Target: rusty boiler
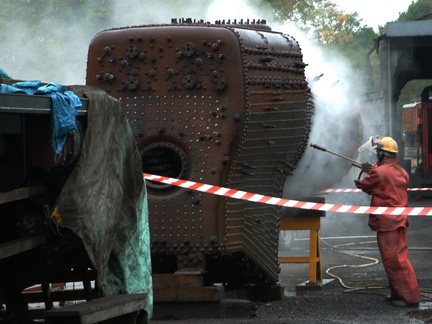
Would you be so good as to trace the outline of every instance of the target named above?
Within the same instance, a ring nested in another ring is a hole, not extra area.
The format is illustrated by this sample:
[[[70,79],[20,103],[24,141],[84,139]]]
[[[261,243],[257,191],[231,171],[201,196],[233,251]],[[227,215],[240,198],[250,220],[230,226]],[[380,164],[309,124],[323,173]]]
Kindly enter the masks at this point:
[[[92,40],[89,48],[86,84],[101,88],[122,102],[142,158],[143,172],[236,189],[280,198],[285,181],[293,172],[307,145],[313,108],[310,90],[304,74],[305,65],[299,44],[293,37],[273,30],[262,21],[219,21],[212,23],[188,19],[174,20],[170,24],[148,25],[111,29],[100,32]],[[280,270],[277,257],[280,216],[280,207],[249,202],[207,194],[159,183],[147,182],[148,195],[153,273],[174,273],[180,271],[198,271],[204,274],[208,282],[222,282],[234,286],[249,284],[270,285],[277,283]]]

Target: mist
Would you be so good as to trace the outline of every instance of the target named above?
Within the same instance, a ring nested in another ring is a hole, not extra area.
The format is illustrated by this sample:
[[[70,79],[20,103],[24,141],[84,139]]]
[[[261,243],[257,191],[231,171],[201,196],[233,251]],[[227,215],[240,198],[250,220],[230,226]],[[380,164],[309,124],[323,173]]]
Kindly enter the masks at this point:
[[[184,1],[184,5],[173,5],[179,1],[170,1],[152,0],[144,2],[140,0],[111,1],[110,9],[113,13],[111,21],[89,22],[85,16],[86,8],[77,12],[66,21],[60,16],[57,23],[54,16],[48,20],[41,18],[37,24],[30,24],[19,14],[27,9],[21,6],[12,17],[8,17],[6,28],[0,38],[2,44],[0,54],[0,65],[13,79],[28,80],[41,80],[45,82],[54,82],[67,85],[74,84],[85,84],[85,79],[88,47],[93,37],[99,32],[107,29],[148,24],[157,24],[170,23],[172,18],[189,18],[213,22],[219,19],[264,19],[265,12],[256,13],[246,1],[230,1],[224,0],[212,1],[192,0]],[[57,44],[56,52],[50,51],[50,45]],[[28,37],[35,34],[37,37]]]
[[[268,19],[271,15],[265,13],[261,7],[259,11],[251,6],[249,1],[240,1],[224,0],[208,1],[196,0],[184,1],[184,5],[173,7],[171,1],[157,1],[126,0],[112,2],[110,10],[115,13],[110,21],[90,22],[83,16],[85,9],[78,12],[67,21],[62,20],[53,24],[51,19],[48,26],[45,19],[40,19],[40,23],[31,25],[20,19],[20,10],[9,20],[2,36],[3,42],[0,58],[2,68],[14,79],[27,80],[40,80],[44,82],[53,82],[66,85],[77,84],[85,84],[85,79],[88,47],[92,39],[98,32],[112,28],[150,24],[170,23],[172,18],[189,18],[208,21],[235,19],[265,19],[274,31],[280,31],[292,36],[299,42],[306,65],[306,75],[313,93],[315,104],[315,111],[309,143],[314,143],[352,158],[356,157],[357,148],[361,145],[364,138],[362,120],[355,103],[356,87],[350,82],[355,79],[355,74],[344,60],[336,55],[327,56],[318,48],[310,43],[307,38],[295,26],[289,25],[280,26]],[[295,198],[305,197],[329,186],[341,179],[351,168],[350,163],[327,153],[313,149],[309,145],[295,173],[287,179],[283,196]],[[55,53],[50,50],[50,45],[54,43],[58,49]],[[36,33],[37,37],[27,37]]]
[[[293,25],[280,26],[279,30],[285,33],[289,33],[294,36],[301,46],[304,61],[307,65],[305,73],[314,98],[315,112],[312,121],[312,128],[308,144],[316,144],[329,150],[351,158],[357,158],[357,148],[362,145],[363,135],[363,122],[356,101],[357,94],[355,84],[351,82],[355,79],[355,71],[349,68],[349,63],[341,56],[336,53],[329,54],[310,42],[302,32],[298,30]],[[344,177],[352,167],[351,162],[326,152],[314,149],[308,145],[307,149],[295,171],[294,175],[287,179],[284,190],[284,196],[296,199],[302,199],[317,193],[322,190],[327,188]]]

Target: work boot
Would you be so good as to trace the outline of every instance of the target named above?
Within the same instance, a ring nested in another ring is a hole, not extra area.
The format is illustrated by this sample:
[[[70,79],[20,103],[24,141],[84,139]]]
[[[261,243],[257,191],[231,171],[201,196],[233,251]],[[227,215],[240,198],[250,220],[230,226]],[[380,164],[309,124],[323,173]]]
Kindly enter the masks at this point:
[[[392,300],[392,305],[396,307],[417,307],[419,306],[419,302],[410,303],[404,302],[406,301],[395,300],[393,302]]]

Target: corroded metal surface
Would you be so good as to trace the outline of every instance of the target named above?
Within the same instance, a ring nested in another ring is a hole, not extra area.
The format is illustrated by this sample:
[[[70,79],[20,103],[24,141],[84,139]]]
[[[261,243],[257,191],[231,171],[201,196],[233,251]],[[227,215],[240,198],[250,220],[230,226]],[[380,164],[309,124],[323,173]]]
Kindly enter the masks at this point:
[[[122,101],[143,160],[143,169],[147,173],[185,179],[273,196],[280,196],[285,179],[295,168],[305,149],[309,135],[312,106],[310,91],[304,75],[304,64],[298,43],[290,36],[272,31],[265,25],[213,24],[192,21],[167,25],[149,25],[107,30],[96,35],[90,44],[87,74],[87,84],[99,87]],[[150,227],[155,268],[157,270],[157,256],[175,256],[177,269],[199,269],[208,271],[206,258],[238,253],[245,254],[240,263],[246,264],[268,282],[277,282],[279,270],[277,255],[280,209],[272,206],[237,201],[149,182]]]

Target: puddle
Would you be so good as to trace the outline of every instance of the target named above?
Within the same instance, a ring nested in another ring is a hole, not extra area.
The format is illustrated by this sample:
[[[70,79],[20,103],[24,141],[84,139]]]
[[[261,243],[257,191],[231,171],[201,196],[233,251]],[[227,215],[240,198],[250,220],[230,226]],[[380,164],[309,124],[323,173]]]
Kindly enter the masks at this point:
[[[432,302],[421,302],[418,309],[408,312],[408,316],[415,319],[420,320],[425,322],[423,323],[432,323]]]

